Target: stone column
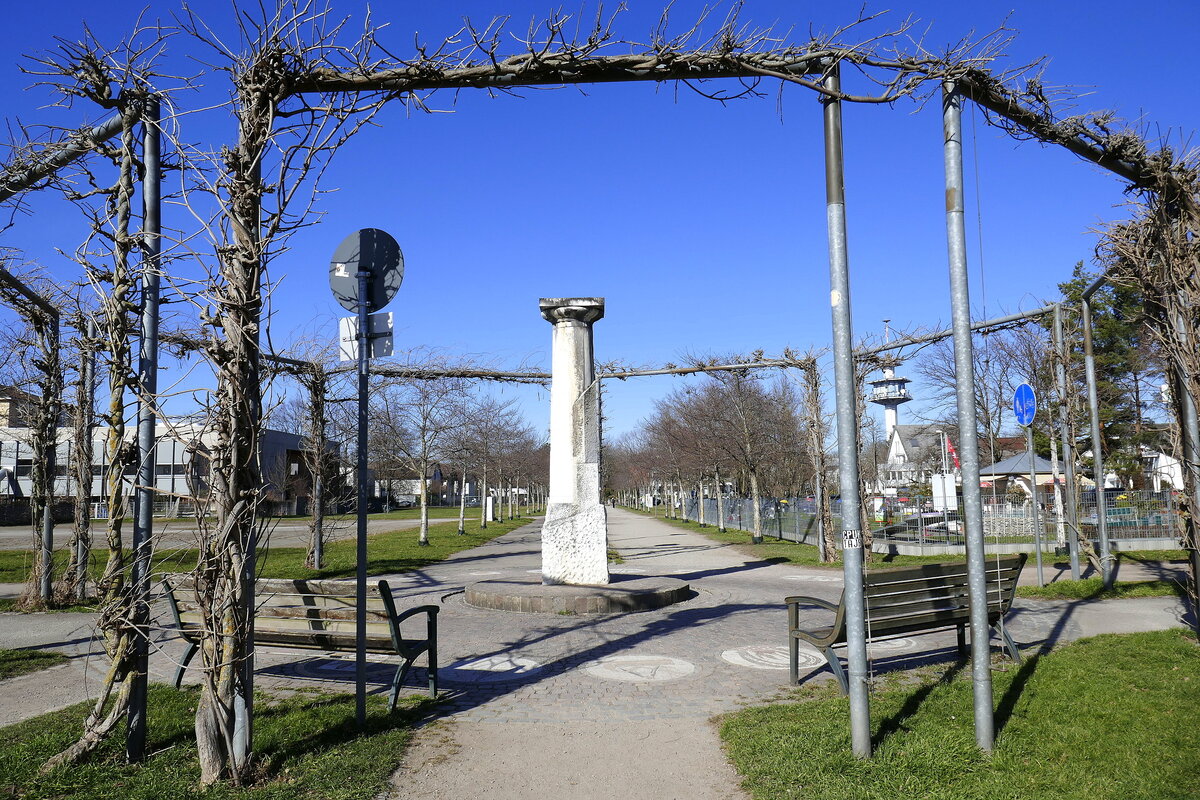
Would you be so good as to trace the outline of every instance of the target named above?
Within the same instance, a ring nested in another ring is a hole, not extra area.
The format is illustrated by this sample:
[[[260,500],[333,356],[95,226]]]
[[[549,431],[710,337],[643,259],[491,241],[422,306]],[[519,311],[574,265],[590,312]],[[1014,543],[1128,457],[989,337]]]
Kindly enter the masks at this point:
[[[600,470],[600,414],[599,385],[595,378],[592,324],[604,316],[603,298],[544,298],[538,303],[543,317],[554,325],[552,355],[549,500],[542,528],[542,575],[544,584],[608,584],[606,511],[601,501]]]

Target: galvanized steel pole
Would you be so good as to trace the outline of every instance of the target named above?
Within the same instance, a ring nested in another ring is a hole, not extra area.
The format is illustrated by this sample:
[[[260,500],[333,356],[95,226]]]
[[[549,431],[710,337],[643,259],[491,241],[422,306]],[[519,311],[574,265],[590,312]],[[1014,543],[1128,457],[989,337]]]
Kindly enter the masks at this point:
[[[1107,524],[1107,504],[1104,489],[1104,468],[1093,342],[1091,294],[1085,291],[1082,301],[1082,320],[1085,360],[1085,368],[1088,391],[1096,501],[1097,527],[1099,539],[1103,584],[1105,588],[1111,588],[1114,576]]]
[[[953,80],[943,83],[944,158],[946,182],[945,195],[953,332],[957,385],[957,407],[960,431],[960,451],[970,604],[975,733],[977,745],[986,752],[991,752],[994,741],[993,707],[984,543],[979,474],[978,430],[975,398],[964,211],[961,117],[962,96]]]
[[[1053,322],[1053,338],[1056,363],[1056,376],[1058,395],[1058,410],[1061,445],[1065,477],[1065,487],[1066,513],[1071,531],[1067,541],[1072,576],[1073,580],[1080,580],[1080,572],[1078,540],[1079,528],[1075,475],[1075,450],[1074,443],[1069,435],[1069,427],[1066,374],[1066,366],[1067,355],[1064,342],[1061,304],[1055,304]]]
[[[842,505],[842,537],[847,635],[847,653],[852,747],[854,755],[864,758],[871,756],[871,749],[863,577],[863,538],[860,513],[856,382],[854,378],[854,367],[844,188],[841,103],[836,99],[823,97],[828,245],[829,249],[839,476]],[[825,79],[825,86],[834,93],[840,90],[839,70],[835,67]]]
[[[1044,586],[1043,558],[1042,549],[1043,534],[1038,504],[1034,447],[1032,424],[1026,427],[1027,447],[1027,452],[1029,459],[1032,519],[1033,521],[1038,587]]]
[[[367,554],[366,550],[367,516],[368,415],[369,339],[368,295],[371,272],[361,268],[358,272],[358,330],[357,335],[358,357],[357,504],[355,646],[355,703],[357,723],[360,729],[365,728],[366,720],[365,678]]]
[[[1177,361],[1175,371],[1175,384],[1181,404],[1182,417],[1180,423],[1184,465],[1190,474],[1191,481],[1184,484],[1194,493],[1200,488],[1200,428],[1195,401],[1189,390],[1185,372]],[[1188,556],[1191,562],[1192,596],[1193,600],[1192,617],[1192,628],[1200,637],[1200,543],[1193,537],[1184,542],[1189,549]],[[1195,335],[1181,313],[1173,318],[1177,336],[1185,341]],[[1195,528],[1200,522],[1190,518],[1187,523],[1191,529],[1190,533],[1195,536]]]
[[[145,758],[149,604],[149,583],[155,472],[155,445],[160,273],[159,264],[161,249],[160,142],[157,99],[149,98],[143,116],[144,152],[142,250],[141,267],[142,305],[138,375],[138,468],[133,532],[131,581],[134,634],[131,645],[134,665],[127,719],[126,757],[130,763],[140,762]]]

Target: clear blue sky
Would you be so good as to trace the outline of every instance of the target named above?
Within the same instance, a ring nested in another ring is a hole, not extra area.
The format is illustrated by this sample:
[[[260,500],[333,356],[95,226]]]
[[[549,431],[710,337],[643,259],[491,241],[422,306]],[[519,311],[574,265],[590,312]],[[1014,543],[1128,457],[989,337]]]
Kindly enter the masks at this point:
[[[341,153],[326,177],[322,223],[295,237],[293,251],[275,262],[273,341],[281,349],[299,332],[336,336],[337,307],[325,284],[329,257],[341,238],[359,227],[382,227],[398,238],[407,259],[406,279],[395,302],[398,347],[435,346],[507,367],[549,365],[550,327],[536,311],[540,296],[597,295],[607,298],[607,317],[596,325],[597,358],[656,367],[689,351],[699,354],[826,347],[830,336],[820,106],[806,89],[763,83],[767,97],[723,106],[675,86],[615,85],[526,92],[524,98],[492,97],[475,90],[432,98],[431,106],[454,113],[406,115],[398,105]],[[1177,142],[1197,129],[1199,93],[1192,64],[1200,5],[1192,0],[1130,4],[1105,0],[1088,4],[1022,1],[925,2],[866,5],[869,12],[892,7],[892,22],[915,15],[929,50],[1006,24],[1017,32],[1004,64],[1015,65],[1047,55],[1045,83],[1081,87],[1079,110],[1110,108]],[[898,328],[932,327],[949,320],[939,108],[902,101],[894,107],[846,107],[845,128],[853,310],[857,335],[879,335],[885,316]],[[969,110],[965,118],[972,292],[980,318],[1034,307],[1095,250],[1095,227],[1125,214],[1120,182],[1064,152],[1008,139]],[[142,4],[65,2],[9,4],[1,36],[0,93],[6,117],[66,123],[77,115],[39,111],[48,96],[17,70],[18,54],[52,46],[52,37],[77,38],[85,18],[104,42],[131,26]],[[414,30],[429,43],[455,31],[463,14],[479,21],[510,13],[514,32],[552,4],[494,2],[377,3],[374,21],[390,23],[384,38],[394,53],[411,54]],[[2,235],[1,244],[23,249],[63,277],[77,273],[54,249],[77,245],[77,216],[64,202],[46,197]],[[804,38],[810,28],[827,30],[850,19],[857,4],[747,1],[741,18]],[[657,378],[612,385],[606,409],[612,432],[626,431],[681,379]],[[623,38],[645,39],[662,4],[633,0],[616,27]],[[193,137],[211,144],[233,140],[233,121],[223,117],[198,126]],[[508,387],[539,425],[546,420],[546,393]],[[695,16],[699,2],[676,2],[671,13],[678,30]],[[337,2],[337,13],[361,18],[361,3]],[[181,42],[173,63],[185,73]],[[868,89],[848,75],[848,90]],[[156,7],[166,18],[171,2]]]

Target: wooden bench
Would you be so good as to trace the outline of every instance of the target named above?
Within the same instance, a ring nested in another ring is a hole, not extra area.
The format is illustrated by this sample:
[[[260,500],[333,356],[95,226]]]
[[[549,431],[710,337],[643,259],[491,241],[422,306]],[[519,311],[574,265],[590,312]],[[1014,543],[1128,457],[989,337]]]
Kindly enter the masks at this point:
[[[966,562],[950,562],[867,572],[864,581],[868,641],[909,634],[957,628],[959,653],[965,653],[966,630],[970,623],[970,608]],[[797,596],[785,598],[788,609],[790,676],[793,685],[799,682],[798,670],[799,642],[808,642],[824,654],[844,693],[849,692],[847,675],[833,647],[846,644],[845,592],[837,605],[818,598]],[[1019,663],[1020,656],[1015,644],[1001,623],[1012,604],[1018,579],[1027,557],[1024,553],[986,558],[988,625],[998,632],[1010,656]],[[805,605],[820,607],[836,613],[832,625],[816,629],[802,629],[799,623],[799,609]]]
[[[253,640],[255,644],[324,651],[356,652],[355,631],[356,589],[354,581],[263,579],[256,582],[256,608]],[[389,699],[389,712],[394,710],[403,680],[416,658],[425,652],[428,662],[428,683],[430,696],[437,697],[437,605],[424,605],[397,612],[390,588],[384,579],[373,585],[369,585],[367,598],[366,653],[397,655],[401,660],[393,679]],[[190,575],[165,575],[162,582],[179,634],[189,644],[175,675],[175,687],[179,687],[187,666],[198,650],[201,619]],[[405,637],[400,626],[405,620],[421,614],[427,615],[425,638]]]

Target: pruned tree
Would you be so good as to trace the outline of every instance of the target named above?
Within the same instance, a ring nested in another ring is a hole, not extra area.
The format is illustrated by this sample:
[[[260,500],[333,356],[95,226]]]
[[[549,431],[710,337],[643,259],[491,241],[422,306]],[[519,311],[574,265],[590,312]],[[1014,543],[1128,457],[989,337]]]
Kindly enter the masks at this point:
[[[32,330],[36,344],[31,363],[36,378],[37,400],[33,410],[31,443],[33,452],[31,475],[30,510],[33,535],[34,561],[22,602],[27,607],[49,603],[52,568],[44,538],[53,524],[51,518],[54,501],[55,459],[62,387],[62,377],[59,356],[59,311],[43,294],[28,287],[31,277],[19,278],[10,272],[8,263],[0,265],[0,301],[19,312]]]
[[[429,545],[428,480],[434,464],[448,453],[455,432],[464,422],[465,385],[461,379],[399,381],[391,378],[380,381],[372,395],[371,427],[373,431],[377,466],[394,469],[399,467],[416,476],[419,489],[420,519],[418,543],[423,546]]]

